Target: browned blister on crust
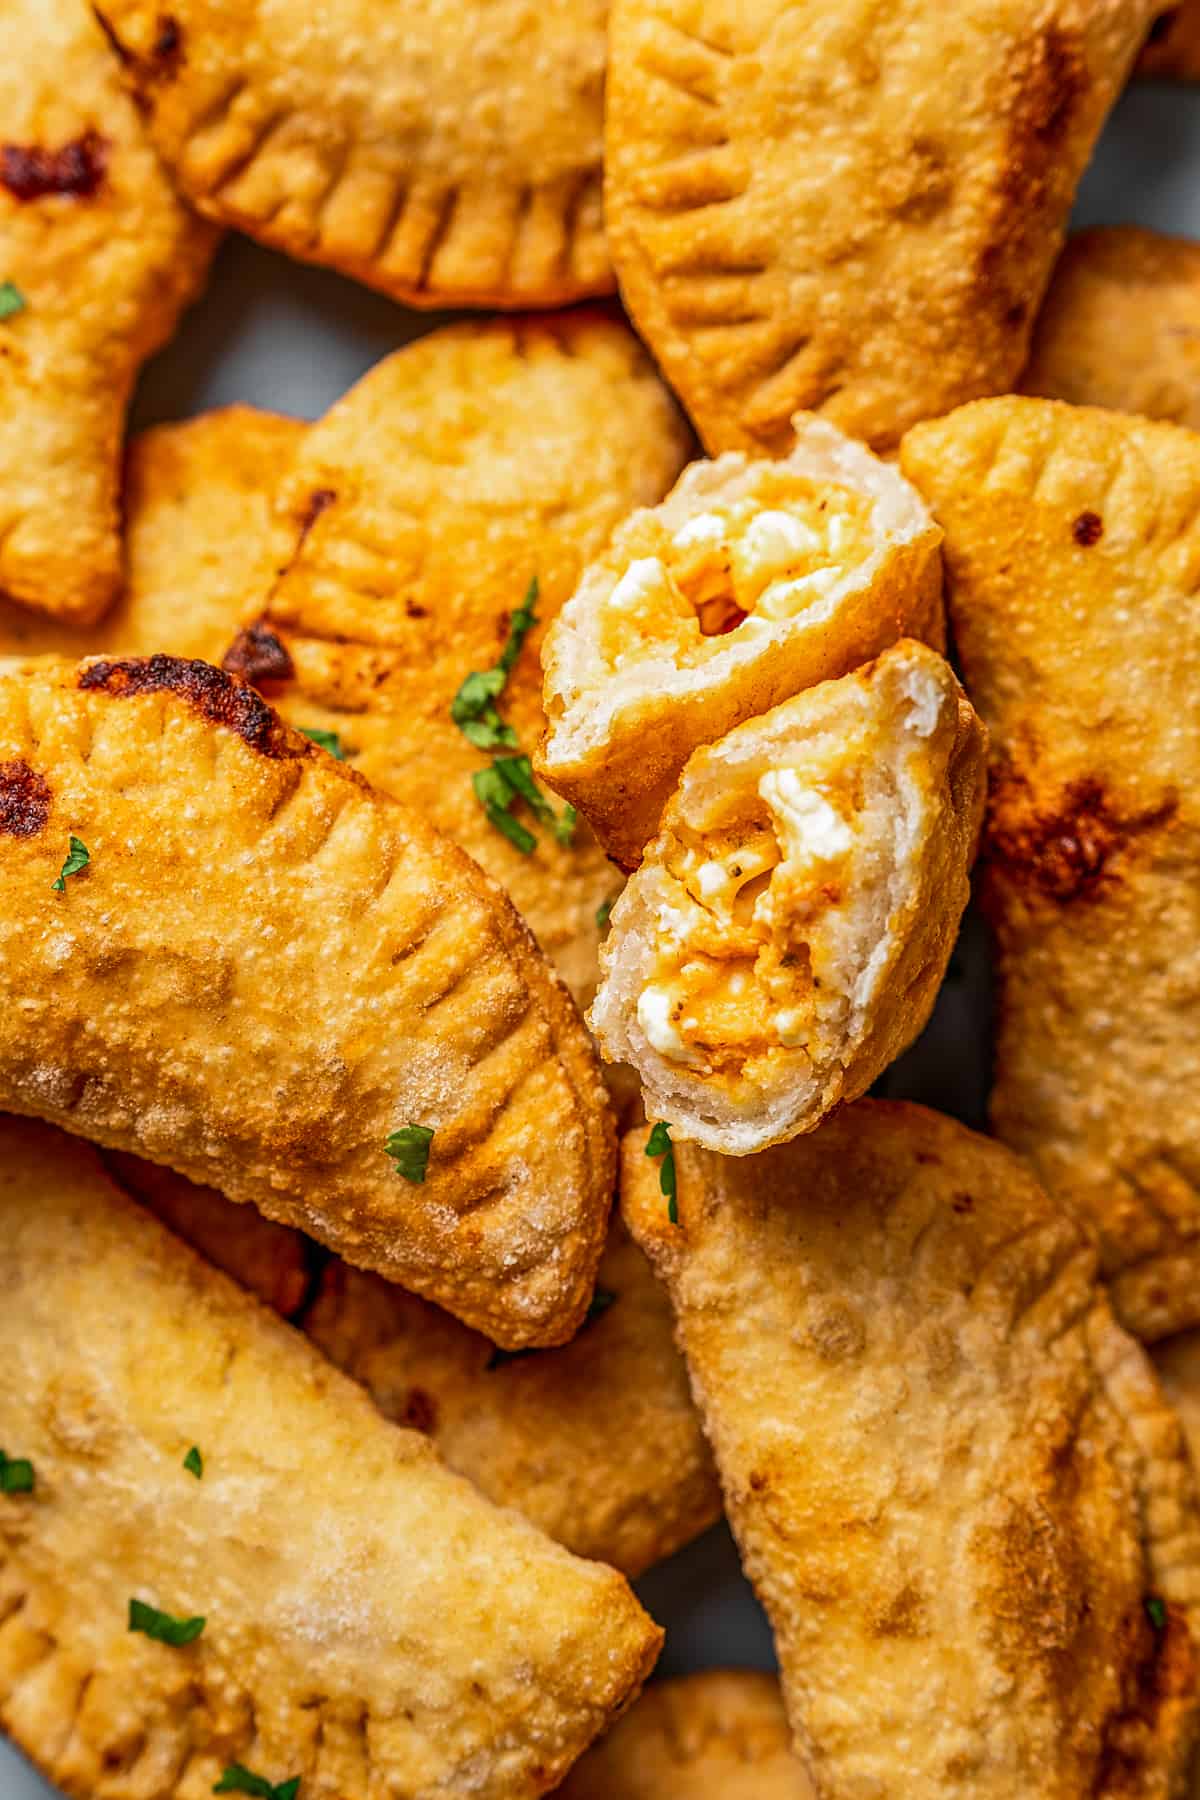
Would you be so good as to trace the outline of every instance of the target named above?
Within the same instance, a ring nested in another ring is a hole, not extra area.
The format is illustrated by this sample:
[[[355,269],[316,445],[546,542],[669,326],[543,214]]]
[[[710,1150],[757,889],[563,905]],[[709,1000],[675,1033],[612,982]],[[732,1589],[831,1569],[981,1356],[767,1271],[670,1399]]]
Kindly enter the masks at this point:
[[[204,663],[161,658],[9,664],[0,683],[0,771],[30,769],[50,789],[51,809],[38,830],[0,833],[0,1103],[166,1165],[307,1231],[349,1259],[427,1294],[509,1347],[566,1341],[586,1312],[612,1191],[613,1127],[595,1057],[575,1009],[501,891],[417,813],[382,795],[282,723],[253,689]],[[389,1135],[412,1125],[435,1131],[424,1184],[403,1178],[384,1150]],[[87,844],[91,865],[52,891],[72,835]]]
[[[563,1800],[722,1800],[814,1800],[815,1792],[798,1759],[792,1753],[786,1716],[775,1676],[752,1670],[709,1670],[652,1684],[622,1721],[577,1763],[558,1792]]]
[[[1200,961],[1200,820],[1194,699],[1200,682],[1200,436],[1170,425],[1031,399],[1010,398],[976,404],[909,434],[904,464],[944,526],[952,619],[969,693],[991,731],[992,775],[982,880],[998,953],[999,1003],[993,1118],[998,1135],[1032,1160],[1049,1190],[1078,1206],[1097,1226],[1117,1312],[1129,1329],[1148,1339],[1200,1323]]]
[[[1180,1794],[1196,1729],[1200,1522],[1181,1430],[1140,1347],[1114,1322],[1088,1232],[1003,1148],[921,1108],[864,1101],[837,1113],[815,1133],[755,1159],[729,1160],[683,1145],[676,1150],[677,1223],[672,1223],[642,1132],[624,1143],[623,1212],[671,1291],[680,1336],[744,1563],[773,1623],[790,1721],[819,1792],[859,1800],[885,1793],[990,1800],[1037,1793],[1039,1800],[1164,1800]]]
[[[1083,167],[1156,9],[1154,0],[973,0],[954,6],[851,0],[613,0],[606,153],[606,209],[611,247],[626,305],[711,450],[786,451],[796,410],[816,411],[879,449],[893,448],[909,425],[974,396],[1009,390],[1025,362],[1030,332]]]
[[[1025,393],[1073,403],[1136,413],[1200,429],[1200,244],[1132,226],[1094,228],[1072,237],[1062,254],[1036,327],[1031,357],[1020,385]]]
[[[23,305],[0,323],[0,594],[66,621],[93,622],[115,596],[121,579],[120,504],[121,444],[128,398],[140,364],[170,336],[180,311],[203,284],[215,235],[183,207],[155,156],[136,108],[121,87],[117,63],[85,0],[8,0],[0,17],[0,282],[12,282]]]
[[[0,1125],[0,1352],[0,1443],[33,1466],[33,1492],[0,1494],[0,1725],[73,1800],[145,1800],[151,1793],[200,1800],[234,1763],[279,1784],[298,1777],[302,1795],[529,1796],[544,1794],[635,1693],[662,1639],[617,1574],[573,1558],[511,1512],[497,1510],[443,1466],[419,1434],[397,1430],[312,1349],[118,1193],[89,1149],[39,1125],[11,1119]],[[204,1627],[186,1648],[167,1645],[128,1628],[131,1599]],[[201,1453],[201,1478],[183,1465],[193,1445]]]
[[[1136,70],[1141,76],[1189,81],[1200,80],[1200,3],[1196,0],[1182,0],[1177,4],[1168,6],[1160,12],[1151,29],[1147,43]]]
[[[230,7],[226,0],[173,0],[167,15],[157,0],[104,0],[101,13],[119,48],[154,141],[182,191],[202,212],[304,260],[327,264],[412,305],[550,306],[610,291],[614,285],[603,230],[601,174],[607,0],[549,0],[533,9],[516,0],[405,0],[382,9],[371,0],[340,0],[316,10],[283,0]]]

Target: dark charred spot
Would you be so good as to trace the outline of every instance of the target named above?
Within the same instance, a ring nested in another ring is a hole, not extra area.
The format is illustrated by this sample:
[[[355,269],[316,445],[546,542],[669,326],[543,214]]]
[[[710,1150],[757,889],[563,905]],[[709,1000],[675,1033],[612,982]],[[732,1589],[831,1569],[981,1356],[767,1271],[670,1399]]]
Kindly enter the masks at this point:
[[[1178,810],[1175,796],[1148,812],[1126,816],[1116,813],[1101,782],[1088,776],[1066,787],[1054,812],[1040,814],[1033,810],[1031,790],[1025,778],[1009,772],[996,779],[990,801],[986,860],[990,871],[1017,887],[1033,887],[1059,905],[1090,898],[1115,879],[1114,863],[1136,835],[1168,822]]]
[[[257,687],[270,682],[283,682],[293,679],[295,674],[294,664],[285,645],[262,619],[240,631],[223,658],[222,667],[227,673],[235,675]]]
[[[436,1429],[438,1414],[436,1402],[430,1394],[418,1387],[409,1389],[400,1422],[417,1431],[429,1435]]]
[[[957,1215],[969,1215],[973,1212],[975,1203],[973,1197],[966,1193],[958,1193],[953,1198],[951,1203],[952,1209]]]
[[[171,14],[161,14],[158,20],[157,32],[151,53],[152,59],[158,69],[164,73],[173,72],[182,58],[183,34],[178,21]]]
[[[0,763],[0,834],[20,838],[34,837],[44,828],[49,815],[52,799],[51,789],[43,776],[20,759]]]
[[[1147,41],[1150,45],[1161,44],[1169,37],[1180,16],[1181,8],[1176,6],[1159,15],[1152,24]]]
[[[265,757],[280,758],[305,754],[291,742],[285,727],[261,696],[239,679],[204,662],[159,654],[146,659],[95,662],[81,670],[78,684],[83,691],[103,692],[119,699],[166,691],[179,697],[209,722],[225,727],[243,739],[248,746]]]
[[[1104,532],[1104,524],[1102,518],[1093,511],[1088,510],[1081,513],[1075,520],[1072,526],[1072,534],[1075,541],[1080,547],[1089,548],[1099,542]]]
[[[1028,303],[1019,301],[1010,305],[1005,315],[1005,322],[1008,327],[1014,330],[1019,329],[1025,322],[1028,316]]]
[[[749,1486],[752,1492],[761,1493],[768,1487],[769,1483],[767,1474],[759,1471],[752,1471],[749,1477]]]
[[[428,615],[429,610],[410,598],[405,598],[405,615],[411,619],[425,619]]]
[[[301,534],[307,534],[312,528],[320,517],[337,499],[337,491],[329,488],[320,488],[312,492],[300,517]]]
[[[93,198],[102,184],[107,171],[109,144],[97,131],[89,130],[84,135],[57,148],[6,144],[0,147],[0,183],[17,201],[28,202],[52,195],[83,199]]]

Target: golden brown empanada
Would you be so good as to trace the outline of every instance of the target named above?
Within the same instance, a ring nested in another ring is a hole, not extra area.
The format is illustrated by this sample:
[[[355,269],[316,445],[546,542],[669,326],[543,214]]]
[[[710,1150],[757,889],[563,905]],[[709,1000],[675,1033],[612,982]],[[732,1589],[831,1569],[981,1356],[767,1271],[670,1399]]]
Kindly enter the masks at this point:
[[[904,443],[904,463],[944,525],[951,614],[968,690],[992,734],[992,785],[983,853],[983,889],[998,952],[998,1038],[992,1114],[997,1134],[1030,1159],[1050,1191],[1079,1207],[1098,1227],[1117,1312],[1128,1328],[1149,1339],[1200,1323],[1200,821],[1196,697],[1200,684],[1200,436],[1174,426],[1032,399],[1008,398],[977,404],[915,430]]]
[[[1138,66],[1138,73],[1144,76],[1184,80],[1200,80],[1200,3],[1196,0],[1181,0],[1180,4],[1170,5],[1160,12],[1151,29],[1149,39]]]
[[[169,15],[156,0],[102,0],[101,13],[119,46],[155,142],[185,195],[204,213],[302,259],[330,265],[413,305],[547,306],[610,290],[614,284],[602,229],[601,174],[606,2],[598,0],[403,0],[382,9],[371,0],[341,0],[313,9],[289,0],[172,0]]]
[[[606,1058],[633,1065],[641,1079],[648,1116],[668,1121],[680,1136],[729,1155],[746,1155],[814,1128],[834,1104],[859,1097],[925,1027],[966,906],[985,789],[985,734],[946,661],[923,644],[905,639],[866,667],[803,693],[691,756],[644,860],[614,907],[590,1023]]]
[[[587,1311],[613,1188],[613,1127],[594,1054],[576,1011],[501,891],[417,813],[382,795],[278,720],[256,692],[208,664],[156,658],[10,664],[0,679],[0,1107],[44,1117],[96,1141],[164,1164],[313,1234],[342,1255],[434,1298],[508,1348],[569,1340]]]
[[[967,0],[953,6],[909,0],[613,0],[606,152],[606,205],[610,244],[626,305],[711,451],[785,452],[798,408],[816,412],[879,449],[893,448],[909,425],[975,396],[1010,389],[1019,374],[1079,177],[1161,0]]]
[[[1200,428],[1200,244],[1130,226],[1087,230],[1070,239],[1059,262],[1036,328],[1031,359],[1021,383],[1024,392],[1077,404],[1107,407]]]
[[[121,445],[128,396],[141,363],[170,336],[178,315],[203,283],[216,236],[184,209],[160,166],[134,105],[122,90],[116,61],[85,0],[7,0],[0,12],[0,503],[0,591],[27,607],[82,624],[96,619],[117,593],[122,567],[119,512]]]
[[[726,1160],[685,1145],[676,1150],[677,1222],[673,1222],[642,1132],[625,1141],[623,1205],[630,1227],[670,1286],[680,1335],[745,1566],[773,1622],[789,1718],[819,1793],[854,1800],[885,1794],[976,1800],[1122,1800],[1179,1795],[1196,1728],[1200,1522],[1181,1430],[1142,1351],[1113,1320],[1088,1232],[1003,1148],[919,1107],[862,1102],[840,1111],[815,1133],[753,1160]]]
[[[545,1793],[641,1684],[662,1638],[616,1573],[573,1558],[515,1514],[494,1508],[443,1465],[419,1434],[397,1430],[302,1341],[117,1193],[90,1150],[38,1125],[9,1119],[0,1124],[0,1442],[30,1482],[0,1492],[0,1724],[67,1794],[121,1800],[208,1795],[233,1765],[278,1784],[298,1779],[301,1795],[534,1796]]]
[[[548,729],[538,763],[549,784],[586,814],[608,851],[627,869],[636,866],[691,751],[812,684],[847,672],[905,634],[942,643],[940,539],[915,491],[893,470],[819,419],[796,420],[798,441],[786,463],[754,462],[738,454],[691,465],[661,506],[632,515],[585,574],[546,639],[543,654]]]

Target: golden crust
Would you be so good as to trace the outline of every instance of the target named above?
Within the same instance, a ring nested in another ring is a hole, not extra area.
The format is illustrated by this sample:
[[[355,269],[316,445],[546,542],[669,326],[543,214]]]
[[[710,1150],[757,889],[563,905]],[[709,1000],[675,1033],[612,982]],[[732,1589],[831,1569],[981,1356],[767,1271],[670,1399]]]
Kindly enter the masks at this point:
[[[277,719],[254,691],[205,664],[158,656],[147,661],[13,664],[0,684],[0,1104],[161,1163],[312,1233],[344,1256],[432,1297],[509,1348],[569,1340],[588,1306],[612,1191],[614,1131],[595,1057],[575,1009],[504,896],[464,855],[409,809],[381,795]],[[384,1150],[389,1134],[412,1124],[436,1131],[423,1186],[402,1178]],[[60,895],[51,891],[72,832],[84,839],[93,861]]]
[[[1128,1328],[1149,1339],[1200,1323],[1200,969],[1200,818],[1193,720],[1200,659],[1193,598],[1200,578],[1200,437],[1173,426],[1031,399],[1010,398],[977,404],[910,433],[902,458],[945,527],[950,606],[968,690],[992,734],[992,790],[983,853],[983,886],[998,951],[999,1017],[992,1113],[998,1135],[1030,1159],[1051,1191],[1082,1209],[1097,1225],[1117,1311]]]
[[[560,1800],[708,1800],[815,1800],[815,1792],[791,1749],[787,1721],[775,1676],[748,1670],[711,1670],[652,1684],[617,1727],[578,1762],[559,1791]]]
[[[610,244],[624,300],[709,449],[780,453],[790,445],[793,413],[810,409],[880,449],[894,446],[909,425],[977,395],[1008,390],[1018,376],[1079,176],[1155,11],[1155,0],[977,0],[954,6],[843,0],[836,7],[798,0],[613,0],[606,152],[606,207]]]
[[[1127,411],[1200,429],[1200,244],[1132,226],[1085,230],[1070,240],[1059,261],[1035,334],[1031,358],[1020,386],[1026,393],[1073,403]]]
[[[0,1442],[34,1463],[34,1492],[0,1496],[0,1724],[69,1796],[132,1800],[167,1792],[198,1800],[235,1761],[279,1782],[297,1776],[306,1795],[542,1795],[640,1686],[662,1639],[617,1574],[572,1558],[514,1514],[498,1511],[442,1466],[424,1439],[384,1423],[363,1395],[287,1329],[116,1192],[89,1151],[37,1125],[6,1120],[0,1162],[0,1353],[6,1373],[0,1400]],[[204,1632],[187,1648],[173,1648],[126,1629],[133,1597],[180,1617],[204,1617]],[[181,1466],[192,1444],[204,1458],[200,1481]]]
[[[342,0],[314,11],[292,0],[265,0],[232,8],[222,0],[173,0],[167,30],[158,0],[104,0],[101,11],[121,50],[156,144],[183,191],[202,212],[304,260],[328,264],[412,305],[548,306],[611,291],[614,284],[603,233],[601,175],[606,0],[549,0],[533,9],[515,0],[414,0],[382,10],[370,0]]]
[[[1200,4],[1195,0],[1181,0],[1180,4],[1167,7],[1160,15],[1151,29],[1149,40],[1137,66],[1137,72],[1143,76],[1193,81],[1200,80]]]
[[[1040,1800],[1165,1800],[1180,1793],[1197,1722],[1196,1606],[1200,1598],[1200,1521],[1182,1435],[1141,1350],[1113,1321],[1089,1237],[1005,1149],[921,1108],[861,1102],[828,1119],[818,1132],[752,1161],[722,1159],[684,1145],[677,1149],[678,1225],[671,1224],[642,1132],[626,1140],[622,1204],[630,1227],[670,1286],[680,1335],[745,1566],[772,1618],[790,1720],[819,1791],[855,1799],[882,1792],[986,1800],[1036,1793]]]
[[[81,623],[95,620],[115,596],[121,576],[119,497],[121,448],[127,401],[139,366],[170,336],[179,313],[204,281],[216,236],[182,207],[155,157],[135,108],[121,88],[115,60],[85,0],[7,0],[0,18],[0,280],[16,284],[25,307],[0,325],[0,590],[25,606]]]

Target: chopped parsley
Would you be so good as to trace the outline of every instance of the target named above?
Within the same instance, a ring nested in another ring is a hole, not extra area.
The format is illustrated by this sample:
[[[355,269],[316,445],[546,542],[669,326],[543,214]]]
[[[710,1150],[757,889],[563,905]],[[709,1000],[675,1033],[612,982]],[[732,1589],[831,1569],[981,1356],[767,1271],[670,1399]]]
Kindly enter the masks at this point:
[[[204,1468],[202,1454],[197,1446],[192,1446],[183,1460],[182,1467],[199,1480],[203,1478]]]
[[[611,1291],[596,1287],[584,1321],[585,1325],[606,1313],[616,1301],[617,1295]]]
[[[668,1126],[660,1120],[653,1127],[645,1148],[645,1155],[649,1157],[661,1157],[660,1176],[660,1189],[668,1201],[668,1219],[673,1226],[678,1224],[676,1173],[674,1151]]]
[[[578,818],[576,810],[571,804],[567,803],[562,814],[556,820],[554,826],[554,834],[557,841],[564,846],[570,846],[573,841]]]
[[[337,760],[342,761],[346,759],[346,753],[341,744],[340,737],[337,732],[314,727],[310,728],[300,727],[301,733],[320,748],[326,751]]]
[[[28,304],[23,293],[10,278],[0,283],[0,321],[7,320],[25,310]]]
[[[11,1494],[33,1493],[35,1483],[35,1476],[32,1462],[27,1459],[10,1458],[4,1451],[0,1449],[0,1493]]]
[[[136,1599],[130,1599],[128,1631],[141,1633],[157,1641],[172,1647],[185,1647],[195,1641],[203,1632],[206,1622],[205,1617],[178,1618]]]
[[[276,1785],[236,1763],[226,1768],[212,1792],[216,1794],[237,1793],[253,1796],[258,1800],[294,1800],[300,1788],[300,1777],[295,1777]]]
[[[528,755],[520,754],[494,758],[489,768],[476,771],[472,778],[475,793],[489,820],[522,854],[530,855],[537,846],[537,838],[513,816],[512,808],[519,801],[524,802],[539,822],[551,827],[558,842],[569,845],[575,829],[576,813],[568,804],[562,816],[558,816],[537,785]]]
[[[69,835],[69,853],[63,864],[58,879],[51,885],[54,891],[65,893],[67,879],[78,874],[88,867],[90,860],[90,854],[87,848],[79,838]]]
[[[1148,1620],[1157,1634],[1165,1630],[1167,1623],[1167,1610],[1166,1605],[1162,1598],[1156,1595],[1151,1595],[1144,1600],[1144,1607]]]
[[[410,1124],[392,1133],[386,1141],[385,1153],[395,1161],[397,1172],[405,1179],[415,1184],[423,1184],[426,1178],[431,1143],[435,1134],[433,1128]]]
[[[451,705],[451,717],[471,743],[480,749],[517,748],[516,732],[500,718],[495,703],[506,686],[508,678],[519,657],[526,638],[537,621],[535,610],[539,592],[538,579],[534,575],[522,604],[511,616],[507,641],[497,663],[488,670],[471,672],[463,681]]]
[[[615,898],[608,898],[598,908],[595,915],[595,922],[598,930],[602,933],[607,930],[612,909],[615,902]]]

